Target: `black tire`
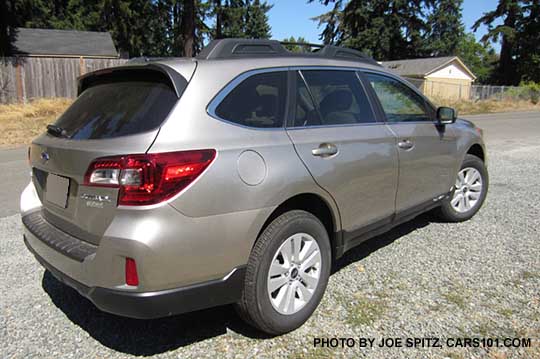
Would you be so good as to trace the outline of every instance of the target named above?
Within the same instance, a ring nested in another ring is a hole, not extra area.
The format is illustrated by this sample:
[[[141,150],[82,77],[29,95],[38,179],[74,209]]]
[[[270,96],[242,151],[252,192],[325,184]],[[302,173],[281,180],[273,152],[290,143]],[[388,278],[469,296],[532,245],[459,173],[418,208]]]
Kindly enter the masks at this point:
[[[468,220],[474,216],[480,209],[487,195],[489,184],[489,178],[488,173],[483,161],[479,158],[471,154],[467,154],[460,168],[460,171],[465,168],[471,167],[476,169],[480,173],[482,180],[482,188],[478,202],[469,210],[465,212],[459,212],[455,210],[451,203],[455,190],[451,194],[449,198],[444,200],[441,205],[437,210],[436,213],[441,220],[449,222],[460,222]]]
[[[242,319],[263,332],[273,335],[283,334],[298,328],[309,318],[320,303],[327,285],[331,269],[331,250],[329,236],[324,226],[319,219],[310,213],[302,210],[292,210],[281,215],[272,221],[257,240],[251,253],[247,267],[243,293],[240,301],[236,306],[237,311]],[[272,306],[267,289],[268,272],[275,253],[288,238],[297,233],[305,233],[313,237],[319,246],[321,257],[321,264],[319,281],[310,300],[296,313],[287,315],[281,314]]]

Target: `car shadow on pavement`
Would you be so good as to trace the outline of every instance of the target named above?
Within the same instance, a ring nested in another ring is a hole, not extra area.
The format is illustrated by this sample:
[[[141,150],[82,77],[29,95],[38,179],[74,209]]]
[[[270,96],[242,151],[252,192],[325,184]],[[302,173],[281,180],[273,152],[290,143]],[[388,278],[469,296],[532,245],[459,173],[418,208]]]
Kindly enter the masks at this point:
[[[267,338],[271,337],[256,330],[243,322],[238,316],[231,305],[218,307],[161,319],[147,320],[139,320],[122,317],[100,311],[92,303],[70,287],[57,280],[49,271],[45,271],[42,280],[42,287],[50,297],[54,305],[60,309],[69,319],[106,347],[114,350],[132,355],[147,356],[162,353],[195,343],[226,334],[228,330],[252,338]],[[348,252],[334,264],[333,273],[337,272],[345,267],[366,257],[377,250],[390,244],[399,238],[430,223],[430,216],[422,215],[411,221],[403,224],[386,233],[373,238]]]

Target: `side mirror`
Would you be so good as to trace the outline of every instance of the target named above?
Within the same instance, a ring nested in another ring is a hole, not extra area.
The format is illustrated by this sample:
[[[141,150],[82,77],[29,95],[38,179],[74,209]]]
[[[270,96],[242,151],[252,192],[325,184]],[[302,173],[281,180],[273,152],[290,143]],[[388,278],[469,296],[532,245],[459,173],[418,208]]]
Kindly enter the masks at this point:
[[[457,117],[457,113],[453,108],[447,107],[439,107],[437,110],[436,114],[437,124],[440,125],[444,125],[451,124],[455,122]]]

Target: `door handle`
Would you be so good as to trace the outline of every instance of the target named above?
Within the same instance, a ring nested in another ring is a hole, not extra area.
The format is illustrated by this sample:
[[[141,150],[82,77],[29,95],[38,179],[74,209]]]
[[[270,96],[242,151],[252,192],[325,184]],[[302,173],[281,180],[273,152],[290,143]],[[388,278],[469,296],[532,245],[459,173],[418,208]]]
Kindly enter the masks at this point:
[[[411,140],[405,139],[407,140],[403,140],[397,143],[399,148],[407,150],[413,148],[414,146],[413,142],[409,141]]]
[[[332,144],[327,143],[323,143],[317,148],[312,150],[312,155],[322,157],[328,157],[334,155],[338,153],[338,150],[336,146]]]

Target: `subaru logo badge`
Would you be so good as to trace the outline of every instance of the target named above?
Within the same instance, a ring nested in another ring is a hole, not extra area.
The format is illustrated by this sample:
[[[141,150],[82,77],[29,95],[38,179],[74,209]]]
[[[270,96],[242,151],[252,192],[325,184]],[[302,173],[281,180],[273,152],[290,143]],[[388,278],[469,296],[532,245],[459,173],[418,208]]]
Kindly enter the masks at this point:
[[[41,151],[41,159],[45,161],[48,161],[50,158],[49,154],[47,152],[43,151],[42,153]]]

